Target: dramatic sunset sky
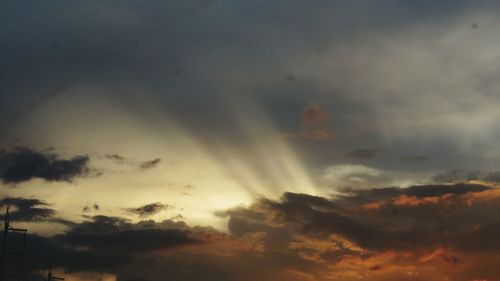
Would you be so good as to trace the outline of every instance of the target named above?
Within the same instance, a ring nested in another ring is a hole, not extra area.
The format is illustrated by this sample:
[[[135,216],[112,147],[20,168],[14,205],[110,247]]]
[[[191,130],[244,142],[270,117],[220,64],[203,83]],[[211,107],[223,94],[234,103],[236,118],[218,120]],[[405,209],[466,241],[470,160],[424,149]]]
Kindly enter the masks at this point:
[[[0,219],[10,205],[12,226],[29,229],[24,260],[26,280],[43,280],[51,257],[55,274],[69,281],[336,281],[381,280],[394,281],[500,281],[500,5],[499,1],[445,0],[172,0],[4,1],[0,5]],[[16,273],[15,257],[7,256],[5,272]],[[16,236],[9,245],[15,248]]]

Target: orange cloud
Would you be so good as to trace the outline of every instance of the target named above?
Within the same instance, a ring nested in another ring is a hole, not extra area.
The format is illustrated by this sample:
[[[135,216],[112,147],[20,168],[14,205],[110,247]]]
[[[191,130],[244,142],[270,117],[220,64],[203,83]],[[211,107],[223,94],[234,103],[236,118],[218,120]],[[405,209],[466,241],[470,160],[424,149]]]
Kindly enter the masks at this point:
[[[434,205],[447,206],[458,205],[471,206],[474,204],[482,202],[486,202],[500,199],[500,188],[495,188],[477,192],[469,192],[462,194],[457,194],[447,193],[437,196],[431,196],[419,197],[412,195],[399,195],[387,200],[369,202],[361,205],[359,209],[367,211],[380,209],[383,207],[391,206],[410,207],[416,207],[426,205]]]
[[[331,131],[330,127],[331,123],[331,118],[329,113],[317,103],[313,102],[305,107],[301,114],[301,118],[299,127],[297,132],[293,133],[285,134],[285,138],[300,138],[310,140],[318,141],[322,141],[331,140],[335,138],[335,134]]]

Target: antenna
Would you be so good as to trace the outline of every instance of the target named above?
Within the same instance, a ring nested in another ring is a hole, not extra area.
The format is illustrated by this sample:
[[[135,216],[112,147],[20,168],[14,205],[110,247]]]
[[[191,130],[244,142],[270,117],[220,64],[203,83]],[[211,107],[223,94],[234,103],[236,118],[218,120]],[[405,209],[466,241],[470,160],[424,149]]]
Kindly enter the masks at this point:
[[[4,281],[6,278],[10,278],[21,279],[23,276],[23,258],[25,250],[26,242],[26,236],[27,230],[14,228],[10,226],[10,217],[9,206],[7,205],[6,213],[4,219],[3,239],[2,244],[2,251],[0,257],[0,281]],[[20,260],[19,265],[19,270],[17,274],[11,274],[5,272],[5,263],[8,255],[14,255],[19,256]],[[13,233],[22,233],[22,246],[20,250],[10,250],[9,248],[8,239],[9,233]]]
[[[50,257],[49,262],[49,267],[47,277],[47,281],[51,281],[56,280],[64,281],[65,279],[66,278],[57,277],[53,276],[52,273],[52,257]]]

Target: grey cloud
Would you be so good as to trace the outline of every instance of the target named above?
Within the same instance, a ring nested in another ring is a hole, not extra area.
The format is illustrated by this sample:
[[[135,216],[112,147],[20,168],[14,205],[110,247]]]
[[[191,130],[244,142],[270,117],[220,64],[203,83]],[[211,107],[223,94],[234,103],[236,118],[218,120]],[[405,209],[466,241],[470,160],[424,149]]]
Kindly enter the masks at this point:
[[[36,199],[23,198],[17,197],[18,198],[9,197],[0,200],[0,207],[10,206],[10,216],[12,220],[17,221],[41,221],[48,220],[55,217],[55,210],[51,208],[47,208],[48,204],[42,200]],[[1,214],[0,219],[4,219],[5,214]]]
[[[230,219],[229,230],[237,236],[265,231],[267,233],[282,229],[273,224],[280,225],[288,231],[295,231],[319,239],[325,239],[333,234],[340,235],[362,247],[374,251],[397,250],[407,250],[419,248],[433,249],[440,246],[451,246],[466,251],[488,251],[499,246],[492,238],[497,234],[499,221],[493,217],[485,218],[496,212],[491,207],[499,201],[498,197],[493,196],[485,203],[477,203],[471,207],[464,203],[471,198],[475,198],[473,194],[483,194],[489,199],[491,188],[479,185],[460,184],[452,186],[441,185],[429,186],[415,186],[408,189],[375,189],[368,191],[354,191],[354,197],[363,199],[352,200],[352,196],[333,198],[315,198],[308,195],[287,193],[280,201],[262,200],[252,208],[229,211]],[[473,244],[484,238],[484,247],[474,248]],[[484,217],[480,222],[481,226],[474,232],[474,226],[477,222],[477,217]],[[378,204],[376,208],[364,207],[368,203]],[[442,197],[441,201],[425,200]],[[399,199],[408,201],[397,203]],[[268,223],[270,219],[273,223]],[[490,245],[490,249],[485,245]]]
[[[150,169],[156,167],[161,161],[161,159],[159,158],[154,158],[156,159],[149,160],[141,163],[140,166],[141,169]]]
[[[65,233],[49,237],[45,237],[30,233],[27,234],[26,273],[35,275],[40,270],[45,270],[47,266],[47,255],[52,256],[53,267],[62,268],[67,272],[103,272],[114,273],[124,266],[136,263],[140,264],[140,257],[148,253],[188,245],[199,245],[205,243],[205,233],[209,233],[209,228],[191,228],[184,223],[180,222],[165,221],[158,223],[151,221],[144,221],[137,223],[132,223],[125,219],[117,217],[95,216],[89,220],[81,223],[72,222]],[[14,232],[11,238],[11,244],[19,240]],[[25,200],[17,205],[26,204],[31,205],[39,202],[29,203]],[[22,221],[22,219],[12,216],[18,221]],[[14,228],[16,223],[13,220]]]
[[[106,159],[111,160],[114,164],[124,165],[132,167],[137,167],[141,169],[146,170],[156,167],[161,163],[162,159],[160,158],[156,158],[148,160],[143,161],[132,158],[117,154],[105,154],[104,156],[100,156]]]
[[[52,154],[41,152],[27,148],[15,148],[15,149],[0,152],[0,177],[4,183],[16,184],[36,178],[40,178],[49,181],[72,181],[78,177],[86,176],[90,170],[88,166],[89,157],[84,155],[78,156],[68,159],[60,159],[57,154]]]
[[[91,250],[79,250],[68,247],[60,243],[59,239],[52,237],[45,237],[34,234],[28,234],[26,238],[28,247],[27,248],[26,272],[34,273],[41,270],[46,270],[48,261],[46,256],[51,255],[52,257],[53,266],[63,268],[68,272],[79,272],[83,271],[104,272],[114,272],[121,266],[128,264],[134,260],[130,256],[113,253],[107,253]]]
[[[134,208],[130,208],[126,209],[128,212],[136,214],[140,216],[141,217],[145,217],[153,215],[158,213],[169,208],[170,208],[170,206],[166,204],[164,204],[160,202],[154,202],[156,203],[151,203],[140,207]]]
[[[456,169],[452,170],[450,170],[442,173],[436,174],[432,179],[436,182],[440,183],[455,182],[460,182],[472,180],[479,180],[480,178],[480,171],[468,171]]]
[[[176,229],[137,229],[133,230],[124,230],[102,233],[85,233],[72,231],[58,238],[64,243],[75,247],[80,246],[88,247],[94,250],[105,252],[135,254],[144,252],[157,251],[164,249],[173,247],[198,243],[198,241],[192,238],[184,231]]]
[[[100,208],[100,206],[96,203],[95,202],[92,206],[86,205],[83,207],[82,211],[84,212],[88,212],[92,210],[94,211],[98,211]]]
[[[491,182],[500,183],[500,171],[494,171],[496,172],[491,172],[486,174],[483,178],[483,180]]]
[[[469,170],[454,169],[446,171],[437,174],[432,177],[433,180],[438,183],[450,183],[470,181],[477,180],[496,183],[500,182],[500,171],[493,171]]]
[[[426,185],[412,186],[405,188],[392,187],[372,189],[362,190],[358,190],[346,189],[342,190],[344,200],[353,200],[351,199],[371,201],[387,199],[403,195],[408,196],[414,196],[418,198],[437,196],[441,196],[447,194],[461,195],[471,192],[480,192],[492,189],[490,187],[478,184],[471,184],[457,183],[459,184],[447,185]]]
[[[120,155],[116,154],[107,154],[103,156],[107,159],[109,159],[115,161],[116,163],[120,163],[120,164],[125,162],[126,158]]]
[[[173,222],[168,220],[158,223],[151,221],[142,221],[138,223],[133,223],[126,219],[118,217],[98,216],[94,216],[88,221],[75,225],[64,234],[55,236],[60,243],[76,247],[84,246],[95,251],[102,252],[120,254],[129,254],[156,251],[163,249],[179,246],[201,243],[201,239],[196,238],[197,233],[182,222]]]

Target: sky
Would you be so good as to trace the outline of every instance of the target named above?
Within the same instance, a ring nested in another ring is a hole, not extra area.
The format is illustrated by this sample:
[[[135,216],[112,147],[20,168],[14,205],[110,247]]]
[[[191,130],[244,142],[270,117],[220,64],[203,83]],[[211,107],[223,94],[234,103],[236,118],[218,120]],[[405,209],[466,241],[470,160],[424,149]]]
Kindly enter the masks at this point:
[[[8,206],[13,227],[28,229],[23,274],[30,280],[45,280],[50,262],[56,275],[69,281],[253,280],[322,281],[334,280],[463,281],[500,281],[500,142],[500,79],[500,5],[496,1],[448,0],[308,0],[179,0],[41,1],[6,1],[0,4],[0,217],[3,221]],[[19,260],[7,254],[4,273],[17,274]],[[10,233],[8,247],[18,247],[19,237]]]

